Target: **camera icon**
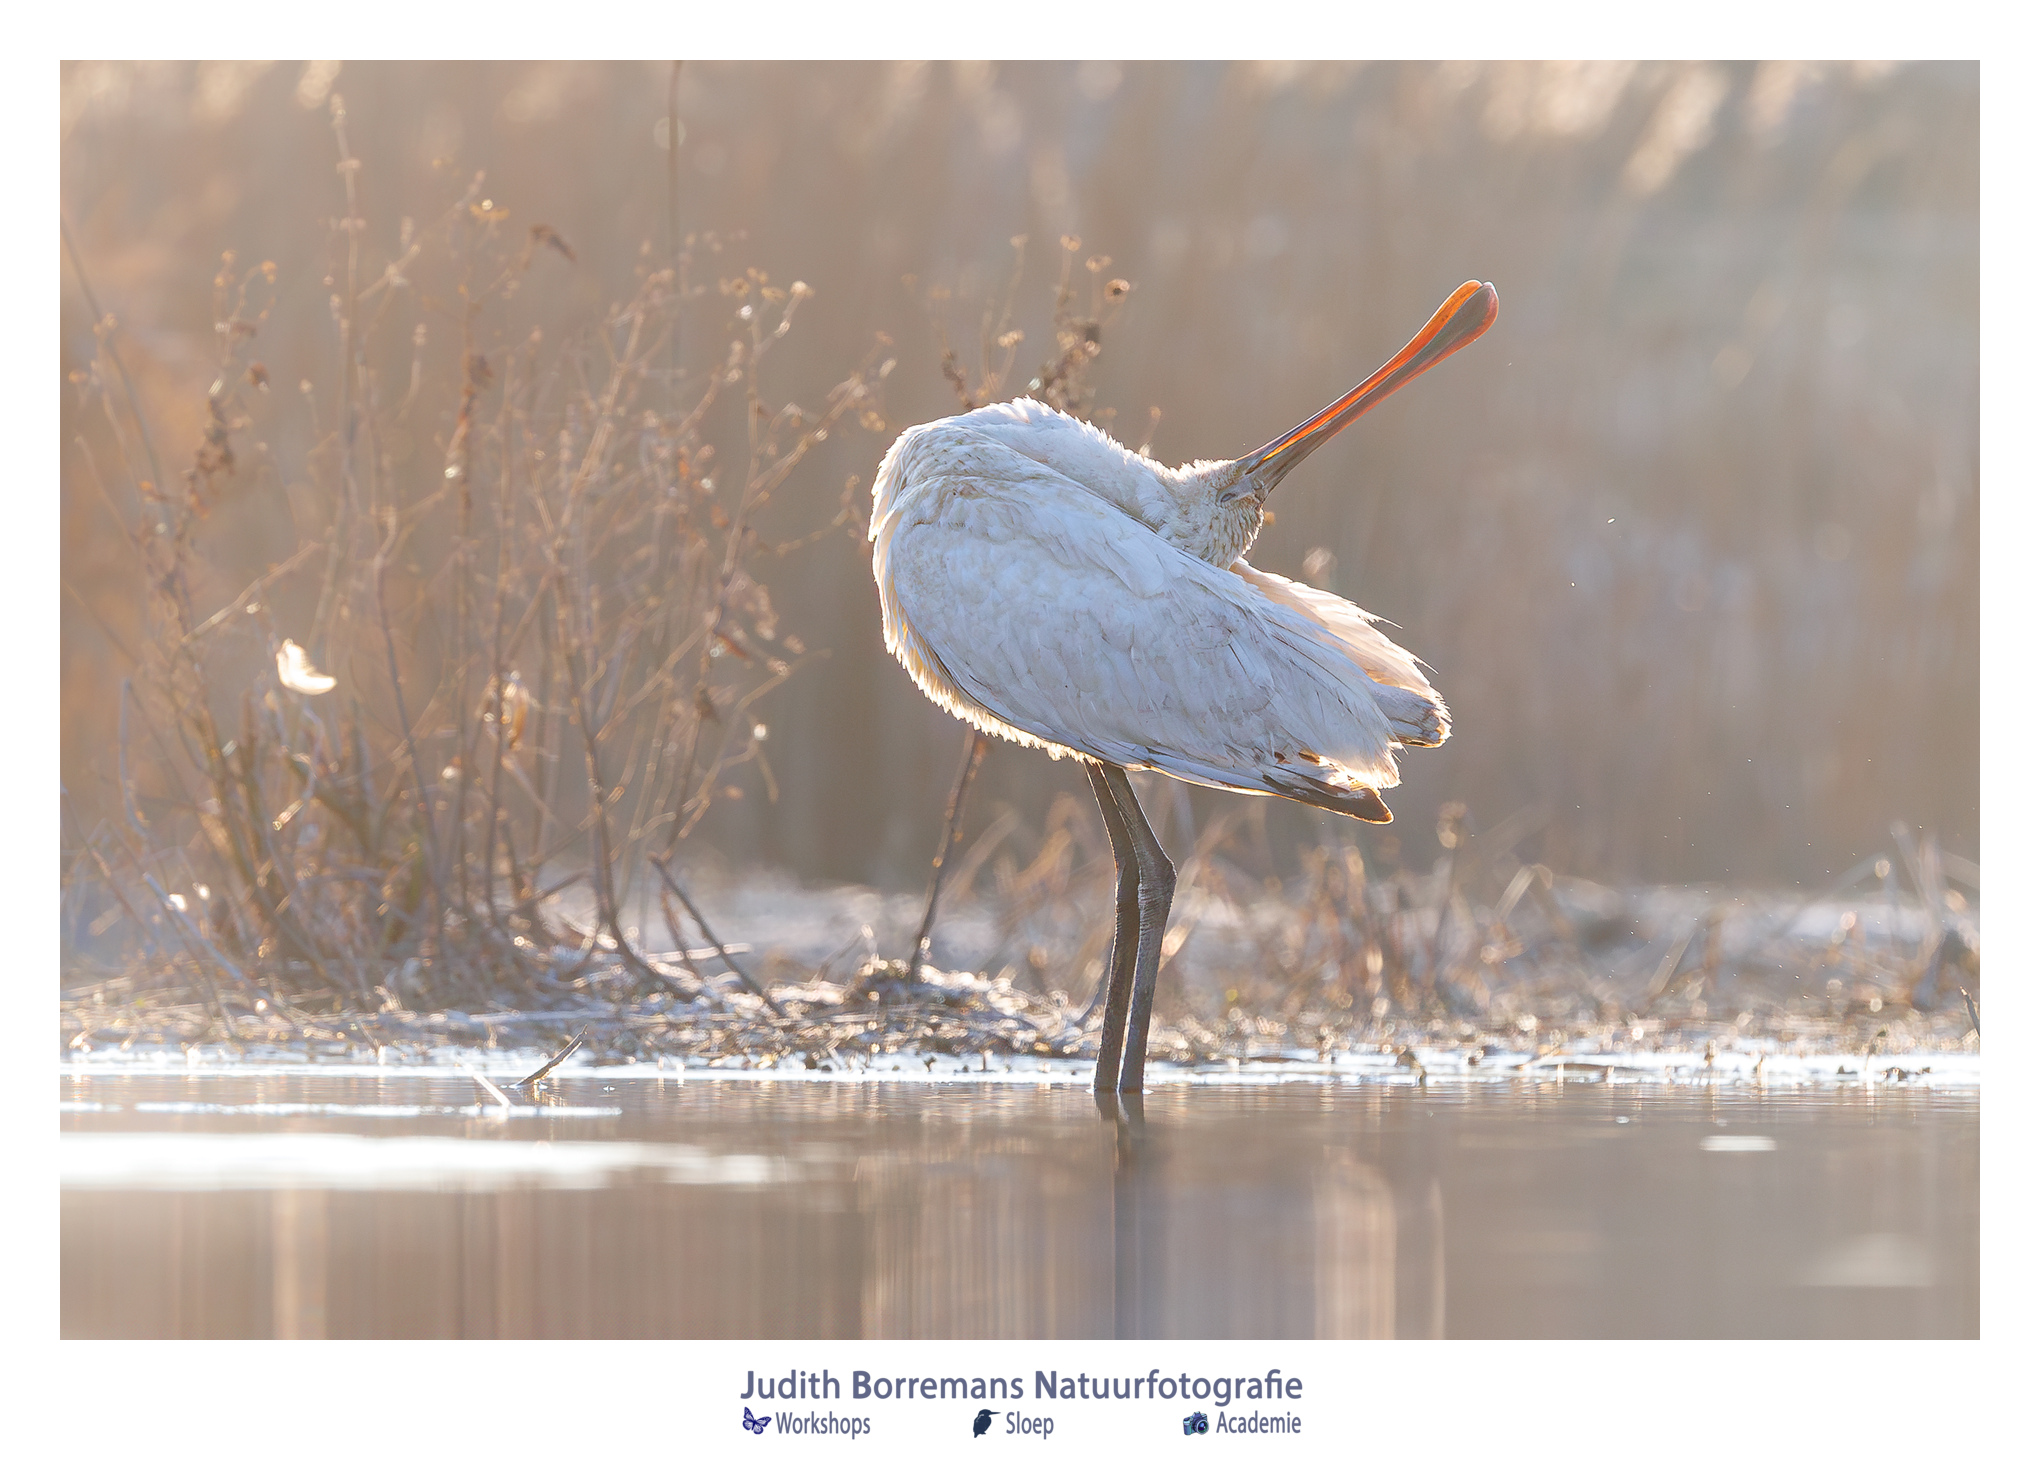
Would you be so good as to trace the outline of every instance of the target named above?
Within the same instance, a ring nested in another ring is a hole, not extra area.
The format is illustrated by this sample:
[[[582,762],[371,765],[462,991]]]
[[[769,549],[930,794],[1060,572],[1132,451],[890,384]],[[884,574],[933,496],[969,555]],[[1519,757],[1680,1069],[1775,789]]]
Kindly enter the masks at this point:
[[[1191,1435],[1208,1433],[1209,1423],[1207,1415],[1200,1411],[1187,1416],[1183,1419],[1183,1430],[1186,1436]]]

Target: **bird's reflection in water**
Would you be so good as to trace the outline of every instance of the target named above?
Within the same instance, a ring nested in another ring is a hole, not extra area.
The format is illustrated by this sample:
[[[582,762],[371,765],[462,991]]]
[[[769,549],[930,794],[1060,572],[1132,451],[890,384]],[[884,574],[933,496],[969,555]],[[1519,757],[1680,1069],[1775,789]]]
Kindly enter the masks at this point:
[[[1194,1162],[1171,1157],[1169,1127],[1150,1125],[1142,1094],[1094,1093],[1100,1118],[1113,1129],[1113,1336],[1124,1339],[1254,1333],[1244,1323],[1257,1322],[1267,1335],[1354,1338],[1442,1336],[1444,1321],[1443,1205],[1434,1176],[1401,1208],[1384,1174],[1346,1147],[1327,1145],[1308,1175],[1308,1193],[1297,1187],[1255,1221],[1227,1219],[1237,1212],[1237,1193]],[[1398,1235],[1415,1246],[1398,1259]]]
[[[1144,1265],[1159,1252],[1159,1242],[1148,1248],[1159,1228],[1159,1209],[1148,1219],[1143,1206],[1152,1190],[1146,1176],[1150,1155],[1143,1096],[1101,1090],[1093,1094],[1101,1115],[1115,1129],[1113,1201],[1114,1336],[1122,1340],[1156,1335],[1142,1317]]]

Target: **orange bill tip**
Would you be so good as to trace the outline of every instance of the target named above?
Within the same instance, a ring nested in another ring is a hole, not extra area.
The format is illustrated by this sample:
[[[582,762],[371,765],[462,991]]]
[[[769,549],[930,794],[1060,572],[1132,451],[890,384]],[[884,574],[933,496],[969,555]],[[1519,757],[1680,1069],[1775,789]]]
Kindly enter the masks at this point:
[[[1498,296],[1492,284],[1469,280],[1454,291],[1402,350],[1350,392],[1249,459],[1257,466],[1296,446],[1308,444],[1337,431],[1400,386],[1483,334],[1498,316]]]

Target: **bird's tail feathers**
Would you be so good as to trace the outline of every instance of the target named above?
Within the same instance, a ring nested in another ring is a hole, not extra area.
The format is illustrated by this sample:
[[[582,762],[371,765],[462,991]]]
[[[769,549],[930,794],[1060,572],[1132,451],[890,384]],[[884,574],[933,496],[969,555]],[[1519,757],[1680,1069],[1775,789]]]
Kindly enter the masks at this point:
[[[1369,788],[1341,786],[1320,779],[1304,771],[1263,771],[1262,777],[1268,789],[1273,793],[1327,810],[1341,813],[1371,823],[1389,823],[1394,818],[1378,791]]]
[[[1438,696],[1415,656],[1389,639],[1376,625],[1381,620],[1338,595],[1255,568],[1241,558],[1229,569],[1274,603],[1300,614],[1377,684],[1403,689],[1435,700]]]
[[[1398,741],[1405,745],[1437,746],[1450,736],[1450,712],[1435,695],[1427,696],[1407,689],[1377,684],[1372,692],[1376,702],[1388,719]]]

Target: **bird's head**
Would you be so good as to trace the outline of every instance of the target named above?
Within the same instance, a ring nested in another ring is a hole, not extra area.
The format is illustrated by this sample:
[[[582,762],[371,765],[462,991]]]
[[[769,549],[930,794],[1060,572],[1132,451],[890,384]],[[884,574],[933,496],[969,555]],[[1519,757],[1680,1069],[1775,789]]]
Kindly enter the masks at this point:
[[[1197,461],[1174,469],[1153,465],[1154,478],[1167,488],[1167,493],[1146,503],[1142,518],[1173,544],[1217,566],[1227,566],[1251,546],[1263,521],[1262,497],[1244,482],[1244,461]]]

